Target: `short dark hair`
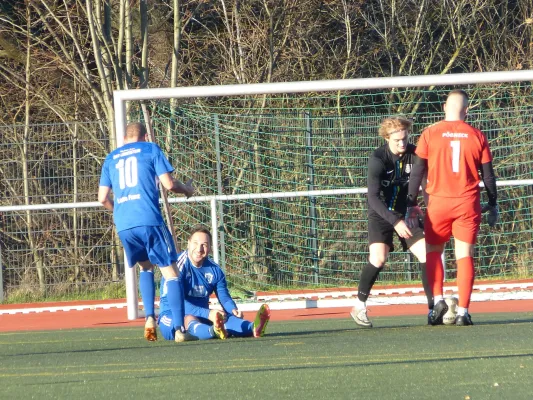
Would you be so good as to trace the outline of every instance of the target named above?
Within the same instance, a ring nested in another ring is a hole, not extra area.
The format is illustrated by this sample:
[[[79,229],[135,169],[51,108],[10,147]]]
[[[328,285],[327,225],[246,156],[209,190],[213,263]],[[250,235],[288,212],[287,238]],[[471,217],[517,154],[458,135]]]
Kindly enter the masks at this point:
[[[460,89],[453,89],[448,93],[448,97],[452,95],[462,95],[466,102],[468,102],[469,98],[468,94],[464,90]]]
[[[209,229],[205,225],[201,224],[197,224],[192,227],[190,231],[189,238],[190,239],[195,233],[200,232],[208,235],[211,243],[212,241],[212,235]]]
[[[140,122],[132,122],[127,125],[124,137],[130,139],[139,139],[147,133],[146,128],[144,124]]]

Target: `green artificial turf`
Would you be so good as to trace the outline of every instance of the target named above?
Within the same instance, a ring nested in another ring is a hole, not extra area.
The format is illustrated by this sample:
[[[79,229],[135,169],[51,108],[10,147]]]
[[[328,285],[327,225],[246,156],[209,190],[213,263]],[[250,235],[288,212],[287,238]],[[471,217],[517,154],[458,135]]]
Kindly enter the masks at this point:
[[[424,325],[424,317],[374,317],[374,329],[357,328],[351,319],[308,320],[270,323],[267,336],[261,338],[214,340],[178,344],[161,340],[152,344],[142,339],[142,328],[114,328],[10,333],[0,334],[0,399],[214,399],[490,399],[530,399],[533,392],[533,313],[503,314],[475,314],[473,318],[476,325],[471,327],[440,326],[430,327]]]

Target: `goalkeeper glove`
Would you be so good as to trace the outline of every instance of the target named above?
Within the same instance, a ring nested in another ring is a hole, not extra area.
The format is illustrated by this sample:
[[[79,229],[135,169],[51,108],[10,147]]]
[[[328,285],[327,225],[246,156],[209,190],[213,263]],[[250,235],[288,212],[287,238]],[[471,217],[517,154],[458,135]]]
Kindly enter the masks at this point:
[[[497,205],[493,206],[486,204],[482,209],[482,213],[488,212],[488,217],[487,222],[490,227],[494,227],[498,221],[499,219],[499,209]]]
[[[423,216],[423,213],[419,206],[411,206],[406,208],[408,209],[407,210],[405,216],[405,221],[408,227],[410,228],[414,228],[419,225],[418,224],[419,218]]]

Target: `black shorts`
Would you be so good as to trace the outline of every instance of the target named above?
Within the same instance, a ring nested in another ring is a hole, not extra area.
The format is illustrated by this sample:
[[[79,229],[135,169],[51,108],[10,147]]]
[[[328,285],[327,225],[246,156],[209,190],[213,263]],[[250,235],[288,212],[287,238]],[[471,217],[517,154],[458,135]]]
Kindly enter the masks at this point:
[[[370,217],[368,221],[368,234],[369,244],[380,243],[384,243],[388,245],[391,252],[394,251],[393,236],[396,235],[399,239],[402,245],[403,251],[406,251],[413,245],[421,239],[424,239],[424,232],[422,222],[419,221],[419,226],[411,230],[413,235],[410,239],[405,239],[398,236],[393,226],[381,217]]]

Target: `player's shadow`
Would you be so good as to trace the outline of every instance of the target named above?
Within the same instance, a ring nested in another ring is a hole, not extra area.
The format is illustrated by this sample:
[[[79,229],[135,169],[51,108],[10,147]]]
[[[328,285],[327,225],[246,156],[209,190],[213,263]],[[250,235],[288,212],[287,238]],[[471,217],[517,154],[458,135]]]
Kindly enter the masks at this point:
[[[5,357],[33,356],[36,355],[67,354],[86,353],[101,353],[111,351],[125,351],[129,350],[136,351],[146,349],[148,348],[145,346],[130,346],[128,347],[120,347],[87,349],[75,350],[53,351],[33,352],[23,353],[3,354],[0,356]]]
[[[431,326],[431,325],[422,323],[420,324],[397,324],[393,325],[379,326],[379,317],[374,320],[374,325],[372,329],[361,327],[355,327],[355,329],[360,330],[392,329],[407,328],[417,328],[438,329],[449,329],[470,328],[470,326],[463,327],[455,326],[454,324],[446,325],[442,324],[442,325]],[[473,326],[506,325],[519,324],[529,324],[533,323],[533,316],[532,318],[520,319],[514,319],[488,320],[482,320],[478,322],[474,318]]]
[[[315,317],[319,317],[323,316],[342,319],[346,317],[347,313],[343,311],[338,311],[340,312],[333,312],[313,313],[312,316]],[[300,317],[309,318],[309,314],[304,313],[302,314],[295,314],[292,318],[292,320],[296,321],[300,320],[298,318]]]
[[[533,316],[532,318],[522,319],[510,319],[492,320],[488,320],[490,321],[485,320],[478,322],[474,319],[473,320],[474,326],[491,325],[503,325],[518,324],[529,323],[533,323]]]
[[[311,330],[288,332],[278,332],[268,333],[262,338],[263,340],[283,338],[283,337],[300,336],[323,334],[327,335],[328,334],[349,331],[353,330],[350,328],[337,328],[335,329],[331,329]]]

